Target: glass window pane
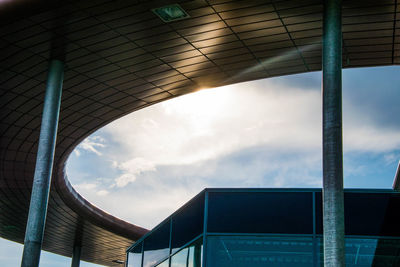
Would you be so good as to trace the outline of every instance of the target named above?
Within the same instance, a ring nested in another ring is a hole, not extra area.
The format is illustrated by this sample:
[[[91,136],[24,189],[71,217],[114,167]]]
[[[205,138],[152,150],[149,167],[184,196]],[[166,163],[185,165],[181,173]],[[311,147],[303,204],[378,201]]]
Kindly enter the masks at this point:
[[[170,225],[170,221],[166,222],[153,232],[144,240],[143,267],[151,267],[162,260],[169,256],[169,247]]]
[[[173,256],[171,258],[171,267],[201,267],[202,265],[202,238],[185,248],[183,249]]]
[[[312,192],[214,192],[210,192],[209,196],[207,232],[240,233],[274,233],[297,234],[312,234],[313,230],[312,201]]]
[[[157,267],[169,267],[169,260],[168,259],[163,262],[157,265]]]
[[[345,227],[346,235],[381,236],[400,236],[400,216],[397,214],[400,207],[400,195],[396,194],[380,193],[360,193],[348,192],[344,194],[345,204]],[[316,193],[316,226],[317,234],[322,234],[322,197],[321,193]]]
[[[183,249],[172,257],[171,260],[171,267],[187,267],[188,255],[188,248],[185,248]]]
[[[269,266],[292,267],[306,267],[313,266],[313,245],[312,238],[265,237],[249,236],[209,236],[207,239],[207,266],[230,267],[262,267]]]
[[[400,236],[400,216],[397,214],[400,207],[400,199],[398,194],[386,194],[378,193],[374,194],[358,193],[345,193],[345,214],[346,222],[345,226],[346,234],[357,235],[388,236]]]
[[[141,243],[139,244],[133,248],[133,250],[128,253],[128,267],[141,267],[142,259],[142,245]]]
[[[196,242],[189,247],[189,252],[188,250],[189,256],[189,258],[188,267],[201,267],[202,265],[202,261],[203,247],[202,243],[203,239],[202,238]]]
[[[400,260],[400,256],[398,252],[400,251],[400,239],[385,239],[345,238],[345,251],[346,267],[361,267],[384,266],[399,266]],[[320,253],[320,266],[323,266],[323,245],[322,238],[319,239]]]
[[[172,253],[176,252],[180,248],[195,238],[203,232],[204,212],[204,193],[203,193],[197,197],[190,202],[181,210],[173,216],[172,221]]]

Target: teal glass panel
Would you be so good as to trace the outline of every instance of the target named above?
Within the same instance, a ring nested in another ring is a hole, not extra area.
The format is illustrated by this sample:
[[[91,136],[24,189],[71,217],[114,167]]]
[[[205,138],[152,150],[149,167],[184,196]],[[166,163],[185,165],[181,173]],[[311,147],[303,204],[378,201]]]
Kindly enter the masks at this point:
[[[261,267],[269,266],[292,267],[308,267],[313,266],[313,245],[312,238],[302,237],[303,238],[273,237],[247,236],[209,236],[207,239],[207,256],[206,254],[207,267]]]
[[[189,246],[183,249],[173,256],[172,255],[171,262],[171,267],[201,267],[202,265],[202,239],[200,239]]]
[[[348,267],[352,267],[393,266],[400,266],[400,239],[379,239],[367,238],[369,239],[361,238],[345,238],[345,253],[346,265]],[[319,239],[320,266],[323,266],[323,247],[322,238]]]

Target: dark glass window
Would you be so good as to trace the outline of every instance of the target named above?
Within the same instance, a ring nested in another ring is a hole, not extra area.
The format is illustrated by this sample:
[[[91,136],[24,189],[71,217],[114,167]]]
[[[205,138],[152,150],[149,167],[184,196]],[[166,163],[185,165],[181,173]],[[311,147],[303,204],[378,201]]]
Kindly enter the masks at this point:
[[[345,227],[346,235],[357,235],[380,236],[400,236],[400,216],[398,216],[398,210],[400,210],[400,196],[396,194],[374,193],[351,193],[349,192],[344,194],[345,202]],[[316,216],[317,234],[322,234],[322,193],[316,193]]]
[[[323,216],[322,213],[322,193],[320,192],[316,192],[315,195],[315,209],[316,223],[315,221],[316,227],[316,234],[322,234],[323,230],[322,221]]]
[[[147,237],[146,237],[144,241],[143,257],[143,267],[149,267],[156,266],[154,265],[169,256],[169,248],[170,226],[170,221],[166,222],[158,228]]]
[[[200,239],[189,246],[183,249],[171,257],[171,267],[201,267],[202,265],[202,238]]]
[[[393,194],[371,194],[349,193],[345,193],[345,226],[346,234],[357,235],[391,236],[400,236],[400,216],[397,215],[400,207],[400,197]]]
[[[182,209],[172,217],[172,237],[171,241],[172,249],[172,253],[173,253],[186,244],[195,238],[203,232],[204,212],[204,194],[201,194],[190,202]]]
[[[243,192],[227,192],[219,193],[209,192],[207,232],[242,233],[275,233],[298,234],[312,234],[313,225],[312,206],[312,193],[306,192]]]
[[[267,237],[253,236],[207,236],[207,254],[206,259],[208,267],[262,267],[269,266],[292,267],[306,267],[313,266],[313,245],[312,238]]]
[[[128,267],[141,267],[142,259],[142,243],[140,243],[131,250],[128,254]]]

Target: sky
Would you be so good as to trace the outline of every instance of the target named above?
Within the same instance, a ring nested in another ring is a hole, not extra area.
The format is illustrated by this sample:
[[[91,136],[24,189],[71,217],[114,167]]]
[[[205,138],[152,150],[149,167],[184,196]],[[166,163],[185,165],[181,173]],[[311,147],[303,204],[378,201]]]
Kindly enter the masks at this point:
[[[206,187],[286,187],[322,187],[321,71],[261,80],[205,90],[163,102],[133,113],[113,122],[89,136],[72,153],[67,164],[67,175],[76,190],[84,197],[98,207],[124,220],[149,229],[156,225]],[[345,188],[391,188],[400,155],[400,104],[400,83],[399,66],[343,70],[343,122],[344,182]],[[19,266],[22,254],[22,245],[0,239],[0,261],[3,266]],[[70,266],[70,259],[49,253],[42,253],[41,266]],[[85,263],[80,266],[98,266]]]

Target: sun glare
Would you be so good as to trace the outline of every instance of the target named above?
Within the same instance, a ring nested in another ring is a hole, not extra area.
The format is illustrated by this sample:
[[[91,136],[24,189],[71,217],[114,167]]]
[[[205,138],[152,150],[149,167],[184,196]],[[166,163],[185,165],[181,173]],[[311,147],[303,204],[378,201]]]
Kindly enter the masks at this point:
[[[201,89],[200,91],[187,95],[182,96],[161,104],[164,106],[164,107],[167,114],[176,113],[181,114],[188,118],[195,120],[198,124],[205,125],[203,124],[213,120],[220,114],[226,112],[226,107],[229,103],[232,97],[232,90],[234,86],[226,86],[222,87],[209,89]]]

